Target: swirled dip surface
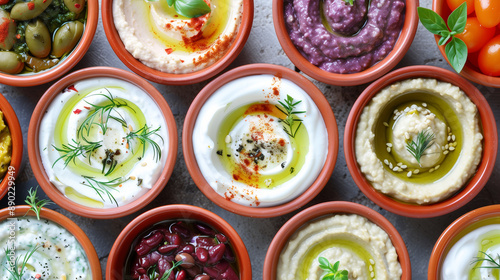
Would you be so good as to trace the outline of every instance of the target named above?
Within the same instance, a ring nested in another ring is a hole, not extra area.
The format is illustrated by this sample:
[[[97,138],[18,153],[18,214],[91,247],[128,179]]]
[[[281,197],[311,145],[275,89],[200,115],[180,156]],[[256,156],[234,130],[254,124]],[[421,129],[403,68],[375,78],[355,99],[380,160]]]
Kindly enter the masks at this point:
[[[113,4],[113,17],[116,28],[125,47],[132,55],[147,66],[163,72],[178,74],[194,72],[208,67],[220,59],[227,51],[236,37],[241,20],[242,8],[242,0],[214,0],[206,1],[211,8],[211,12],[202,16],[190,19],[176,13],[174,8],[168,6],[167,1],[125,0],[115,0]]]
[[[282,204],[295,198],[304,192],[314,182],[321,171],[326,160],[328,148],[328,138],[325,123],[318,108],[306,92],[289,80],[283,79],[270,75],[255,75],[234,80],[221,87],[205,102],[198,115],[193,132],[193,147],[197,163],[205,179],[215,191],[228,200],[247,206],[269,206]],[[300,112],[293,116],[302,120],[301,127],[297,121],[290,127],[284,125],[283,121],[287,116],[278,108],[284,109],[278,102],[285,103],[287,98],[292,98],[294,103],[300,101],[293,111]]]
[[[319,280],[327,273],[319,267],[318,257],[324,257],[332,264],[339,260],[339,271],[344,270],[349,271],[348,278],[358,280],[364,279],[391,280],[400,279],[402,271],[395,248],[386,232],[380,227],[359,215],[352,214],[350,215],[336,215],[322,218],[309,223],[294,233],[281,253],[278,264],[277,275],[277,280],[293,280],[298,279]]]
[[[386,57],[393,48],[401,30],[404,16],[405,2],[401,0],[354,0],[352,6],[343,0],[284,0],[285,23],[291,40],[304,57],[313,64],[326,71],[336,73],[353,73],[360,72]]]
[[[383,89],[373,97],[369,104],[365,107],[358,121],[355,142],[356,159],[362,173],[376,190],[403,201],[421,204],[434,203],[445,199],[460,189],[474,174],[482,156],[482,137],[478,113],[476,106],[459,87],[432,79],[411,79],[395,83]],[[411,152],[412,148],[425,147],[421,152]],[[423,138],[428,139],[428,145],[421,145],[416,143],[424,143]]]
[[[92,207],[107,208],[124,205],[133,201],[151,189],[159,177],[166,160],[165,154],[169,149],[167,126],[163,116],[155,101],[146,92],[134,85],[122,80],[111,78],[93,78],[80,81],[69,87],[54,98],[43,118],[40,126],[39,143],[40,153],[45,170],[51,182],[65,195],[76,202]],[[142,142],[144,138],[151,140]],[[81,152],[67,152],[76,150]],[[69,156],[75,155],[74,159]]]
[[[11,275],[6,268],[10,267],[9,262],[13,256],[19,258],[19,266],[26,255],[30,253],[34,247],[39,246],[38,248],[28,260],[22,279],[35,279],[37,274],[40,274],[39,279],[73,279],[92,280],[91,271],[87,257],[81,246],[74,236],[65,229],[49,220],[41,219],[39,220],[32,218],[14,218],[5,220],[0,223],[0,243],[2,247],[0,251],[0,260],[2,265],[0,267],[0,279],[6,280],[13,279]],[[6,255],[6,249],[10,249],[10,254]],[[16,237],[11,240],[11,235]]]

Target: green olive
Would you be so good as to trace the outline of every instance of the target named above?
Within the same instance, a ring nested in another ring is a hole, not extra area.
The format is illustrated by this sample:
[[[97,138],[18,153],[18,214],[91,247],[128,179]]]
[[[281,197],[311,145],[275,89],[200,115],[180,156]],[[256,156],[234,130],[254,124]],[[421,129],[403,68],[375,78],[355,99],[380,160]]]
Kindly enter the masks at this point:
[[[29,55],[27,55],[26,61],[26,65],[34,71],[32,72],[37,72],[48,69],[53,67],[59,63],[59,59],[51,59],[47,58],[43,59],[34,57]]]
[[[85,0],[64,0],[64,3],[69,10],[74,13],[78,14],[83,11],[85,3]]]
[[[35,57],[42,58],[46,57],[50,54],[51,48],[51,37],[48,29],[44,23],[39,19],[35,22],[31,22],[27,25],[25,33],[25,39],[28,47],[30,51]]]
[[[11,18],[22,21],[26,20],[30,20],[35,18],[41,14],[52,2],[52,0],[33,0],[28,2],[24,2],[20,1],[13,6],[11,10]]]
[[[24,64],[21,60],[19,55],[14,52],[6,51],[0,51],[0,71],[3,72],[11,74],[15,74],[19,73],[23,70],[24,66]]]
[[[17,26],[16,22],[12,19],[7,11],[0,9],[0,32],[4,33],[5,31],[5,36],[0,36],[0,50],[10,50],[13,46],[15,42],[16,38],[16,32]]]
[[[73,21],[66,23],[59,28],[56,32],[54,36],[53,46],[52,50],[51,55],[58,58],[69,52],[73,49],[80,39],[83,33],[84,27],[83,23],[76,21]]]

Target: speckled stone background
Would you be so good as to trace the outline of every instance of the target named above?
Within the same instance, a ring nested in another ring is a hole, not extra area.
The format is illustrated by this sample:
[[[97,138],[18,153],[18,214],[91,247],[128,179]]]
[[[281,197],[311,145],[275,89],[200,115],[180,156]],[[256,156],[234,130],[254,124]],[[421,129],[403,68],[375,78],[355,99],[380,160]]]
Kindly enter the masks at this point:
[[[411,260],[413,279],[426,279],[429,258],[435,242],[444,229],[454,220],[465,213],[479,207],[500,202],[500,189],[497,182],[500,178],[500,171],[497,164],[490,179],[480,194],[465,206],[458,210],[442,217],[423,219],[406,218],[383,210],[367,198],[354,183],[346,166],[342,142],[346,119],[353,104],[366,85],[351,87],[339,87],[313,81],[326,96],[332,108],[338,123],[340,140],[340,148],[336,166],[328,183],[320,194],[302,209],[322,202],[339,200],[356,202],[374,209],[388,218],[399,231],[406,243]],[[114,241],[124,227],[136,216],[148,210],[162,205],[182,203],[196,205],[214,212],[224,218],[238,231],[246,245],[251,259],[254,279],[261,279],[265,255],[272,238],[282,225],[298,211],[280,217],[265,219],[248,218],[234,214],[222,209],[210,201],[199,191],[187,171],[180,144],[177,159],[172,176],[164,190],[153,202],[134,214],[119,219],[109,220],[95,220],[81,217],[70,213],[55,205],[49,207],[73,219],[85,231],[94,245],[100,258],[104,276],[108,254]],[[294,67],[281,48],[275,34],[271,10],[271,0],[255,0],[255,15],[251,34],[242,52],[226,71],[241,65],[263,62],[281,65],[293,69]],[[40,86],[25,88],[20,88],[0,85],[0,91],[11,103],[19,118],[24,138],[24,155],[20,174],[16,182],[17,188],[16,204],[22,204],[29,188],[37,185],[28,161],[26,141],[29,122],[36,103],[51,83]],[[411,65],[432,65],[451,69],[439,52],[432,35],[420,25],[410,50],[396,68]],[[179,144],[184,119],[189,106],[196,95],[209,81],[186,86],[169,86],[154,84],[170,105],[176,120],[179,134]],[[100,20],[91,48],[80,62],[72,71],[91,66],[112,66],[128,70],[115,55],[106,37]],[[500,89],[478,86],[492,107],[496,120],[500,118]],[[431,0],[422,0],[420,6],[431,8]],[[0,202],[0,207],[7,207],[7,197]]]

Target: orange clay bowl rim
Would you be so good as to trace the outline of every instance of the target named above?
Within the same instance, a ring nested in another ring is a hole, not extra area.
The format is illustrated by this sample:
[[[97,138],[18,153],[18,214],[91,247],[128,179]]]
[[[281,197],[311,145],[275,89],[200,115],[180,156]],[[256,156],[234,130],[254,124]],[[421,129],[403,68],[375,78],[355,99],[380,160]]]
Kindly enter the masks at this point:
[[[206,68],[195,72],[183,74],[175,74],[163,72],[149,67],[144,64],[127,51],[115,27],[113,16],[112,0],[102,0],[102,20],[107,39],[118,58],[131,70],[149,80],[158,83],[172,85],[185,85],[197,83],[208,79],[214,76],[229,66],[239,54],[243,48],[249,36],[253,24],[254,8],[254,4],[253,0],[243,0],[243,10],[240,25],[235,39],[226,53],[218,61]]]
[[[486,86],[500,88],[500,77],[488,76],[475,69],[478,69],[471,64],[471,63],[467,61],[461,72],[459,74],[468,79],[476,83],[481,84]],[[442,16],[443,11],[442,6],[447,5],[445,1],[439,0],[433,0],[432,5],[432,10],[438,14]],[[446,60],[449,63],[445,53],[445,46],[439,46],[438,43],[440,37],[436,35],[435,36],[436,43],[442,55]]]
[[[411,267],[410,258],[404,241],[395,227],[384,216],[372,209],[356,203],[343,201],[332,201],[318,204],[310,207],[300,212],[294,216],[283,225],[274,237],[267,251],[264,263],[263,274],[263,280],[270,280],[276,279],[277,269],[279,258],[282,250],[285,246],[290,238],[298,229],[314,219],[324,216],[335,214],[356,214],[366,218],[380,227],[388,234],[396,250],[402,270],[401,280],[407,280],[411,279]]]
[[[311,82],[303,76],[290,69],[281,66],[269,64],[251,64],[236,68],[225,73],[205,86],[200,92],[192,103],[188,111],[184,124],[182,139],[183,152],[187,168],[191,176],[198,187],[210,200],[219,206],[231,212],[248,217],[264,218],[280,216],[295,210],[301,207],[314,198],[324,187],[332,174],[338,154],[338,131],[336,121],[332,110],[328,102],[320,90]],[[201,172],[197,163],[193,149],[192,134],[199,112],[206,101],[212,94],[222,86],[231,81],[242,77],[261,74],[268,74],[287,79],[293,82],[305,91],[312,99],[320,111],[325,123],[328,136],[328,155],[323,168],[317,178],[310,187],[299,196],[292,200],[280,205],[269,207],[253,207],[241,205],[231,201],[227,200],[216,192],[205,179]]]
[[[150,203],[163,189],[167,183],[171,175],[176,159],[178,144],[176,123],[172,113],[167,103],[163,97],[154,86],[142,78],[135,74],[124,70],[110,67],[90,67],[73,72],[57,82],[48,89],[41,98],[34,110],[30,123],[28,133],[28,152],[30,164],[33,170],[36,179],[48,197],[61,207],[75,214],[89,218],[100,219],[106,219],[122,217],[132,213],[140,209]],[[137,86],[146,92],[156,103],[162,112],[168,127],[169,150],[167,152],[165,166],[154,186],[145,194],[132,202],[119,207],[109,208],[93,208],[79,204],[69,199],[63,194],[50,182],[45,170],[41,159],[38,138],[39,140],[39,127],[45,112],[52,101],[60,92],[70,85],[84,79],[103,77],[115,78],[126,81]]]
[[[409,66],[394,71],[376,81],[364,90],[353,106],[348,117],[344,136],[345,150],[345,156],[348,168],[356,184],[366,196],[382,208],[399,215],[416,218],[423,218],[436,217],[454,211],[466,204],[481,191],[492,173],[496,158],[498,145],[497,129],[494,117],[488,102],[476,87],[459,75],[443,68],[431,66]],[[428,205],[409,204],[394,199],[374,189],[361,172],[355,158],[355,137],[357,124],[363,109],[378,92],[385,87],[396,82],[411,78],[432,78],[458,86],[472,101],[478,109],[483,132],[483,156],[475,174],[455,195],[440,202]]]
[[[40,218],[49,220],[64,228],[74,236],[82,247],[87,257],[92,274],[92,280],[98,280],[102,279],[102,273],[99,258],[92,243],[82,229],[70,219],[64,215],[48,208],[42,208],[40,212]],[[10,218],[28,216],[36,218],[35,212],[29,210],[31,206],[25,205],[15,206],[15,215],[11,217],[9,208],[4,208],[0,210],[0,221],[6,220]]]
[[[405,9],[405,18],[403,24],[402,30],[396,42],[392,51],[383,59],[367,69],[357,73],[347,74],[332,73],[321,69],[309,62],[296,48],[290,38],[285,24],[284,9],[284,0],[273,0],[273,5],[272,9],[274,26],[279,42],[289,59],[304,73],[317,80],[328,84],[340,86],[351,86],[363,84],[374,80],[380,77],[395,67],[404,56],[408,50],[414,38],[418,25],[418,18],[417,14],[418,0],[406,0]]]
[[[84,56],[91,44],[98,24],[99,10],[99,4],[98,0],[87,0],[87,19],[82,37],[71,53],[62,61],[52,68],[35,74],[23,75],[16,75],[0,72],[0,82],[11,86],[24,87],[35,86],[47,83],[60,77],[74,67]]]
[[[240,280],[252,280],[252,271],[250,259],[245,245],[236,230],[226,221],[214,213],[210,211],[196,206],[180,204],[175,204],[154,208],[144,213],[132,220],[122,231],[115,241],[111,249],[107,263],[106,272],[106,279],[124,279],[122,274],[124,272],[126,257],[131,249],[133,249],[132,245],[135,238],[157,223],[164,221],[180,219],[190,219],[203,222],[211,226],[219,232],[223,233],[228,239],[233,248],[238,264]]]
[[[499,217],[500,215],[500,205],[490,205],[473,210],[463,215],[457,219],[445,229],[436,242],[431,254],[428,267],[428,279],[433,280],[440,279],[439,275],[442,263],[451,245],[452,240],[461,232],[477,222],[481,221],[485,219]]]
[[[7,170],[7,172],[4,176],[2,181],[0,184],[0,201],[8,191],[9,186],[8,182],[13,181],[17,176],[20,170],[20,166],[22,161],[23,147],[23,141],[22,132],[19,121],[16,114],[14,110],[6,98],[0,93],[0,109],[3,113],[6,124],[10,131],[12,142],[12,150],[11,161]]]

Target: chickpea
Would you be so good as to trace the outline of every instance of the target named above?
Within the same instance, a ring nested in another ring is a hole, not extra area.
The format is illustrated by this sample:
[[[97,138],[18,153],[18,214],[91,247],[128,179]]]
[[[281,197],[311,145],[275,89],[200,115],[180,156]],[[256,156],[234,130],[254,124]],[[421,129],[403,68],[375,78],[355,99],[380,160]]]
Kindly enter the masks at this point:
[[[25,38],[27,45],[31,52],[35,57],[42,58],[46,57],[50,54],[52,42],[51,44],[51,37],[48,29],[44,23],[39,19],[35,22],[32,22],[27,25],[25,34]]]

